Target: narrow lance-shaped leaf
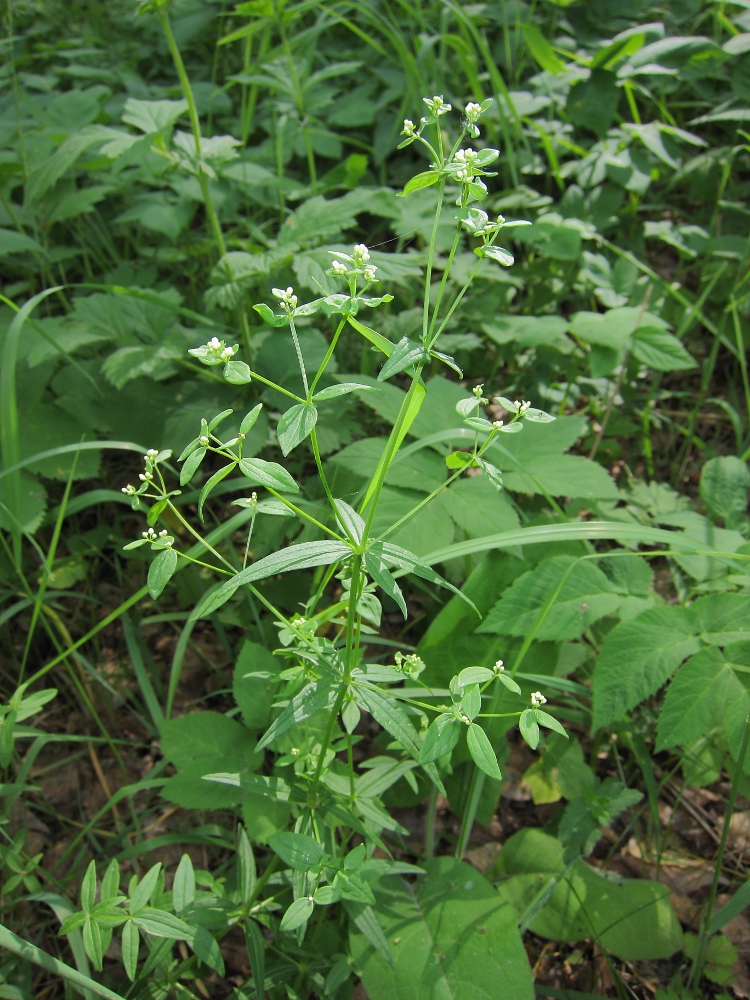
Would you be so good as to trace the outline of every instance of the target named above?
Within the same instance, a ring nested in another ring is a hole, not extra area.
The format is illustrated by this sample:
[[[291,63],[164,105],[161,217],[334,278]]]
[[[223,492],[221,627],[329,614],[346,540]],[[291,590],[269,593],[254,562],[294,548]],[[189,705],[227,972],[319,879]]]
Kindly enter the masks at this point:
[[[418,556],[406,549],[391,543],[386,542],[382,543],[382,553],[384,560],[419,577],[449,590],[467,602],[480,617],[481,616],[475,604],[461,591],[447,581],[428,565],[420,560]]]
[[[364,561],[366,570],[378,586],[397,603],[405,620],[407,617],[407,609],[404,597],[400,587],[388,569],[386,564],[382,557],[382,544],[379,549],[375,545],[365,555]]]
[[[262,750],[287,730],[333,704],[340,690],[339,686],[334,684],[330,678],[322,678],[309,684],[293,698],[282,712],[269,728],[258,744],[257,751]]]
[[[234,470],[237,464],[233,462],[214,473],[204,485],[200,493],[198,507],[198,513],[201,520],[203,520],[203,508],[205,501],[215,486]]]
[[[342,542],[332,541],[319,541],[294,545],[265,557],[237,574],[217,589],[205,597],[192,613],[190,620],[196,620],[211,614],[225,603],[241,586],[269,576],[289,571],[334,563],[348,556],[351,552],[351,547]]]
[[[452,714],[444,713],[436,718],[430,725],[425,735],[419,755],[419,764],[426,764],[438,759],[453,750],[459,739],[462,726],[461,722]]]
[[[240,469],[244,475],[252,481],[264,486],[283,492],[299,493],[299,487],[290,474],[280,464],[256,458],[245,458],[240,463]]]
[[[407,338],[402,338],[394,348],[389,358],[385,363],[378,376],[380,382],[402,371],[421,360],[428,358],[422,345],[411,341]]]

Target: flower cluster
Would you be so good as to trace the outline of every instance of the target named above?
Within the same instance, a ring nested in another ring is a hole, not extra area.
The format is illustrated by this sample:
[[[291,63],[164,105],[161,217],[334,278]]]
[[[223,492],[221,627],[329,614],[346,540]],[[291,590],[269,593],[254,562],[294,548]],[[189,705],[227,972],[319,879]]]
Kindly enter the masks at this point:
[[[160,452],[156,449],[150,449],[144,454],[145,468],[144,472],[139,474],[140,486],[137,488],[129,484],[121,488],[121,491],[128,496],[135,497],[145,492],[153,482],[154,478],[154,471],[159,461],[166,459],[172,454],[168,451]]]
[[[431,115],[437,118],[451,111],[452,109],[452,105],[444,101],[442,95],[436,95],[431,98],[423,97],[423,102],[427,107]]]
[[[211,340],[197,348],[191,349],[187,353],[197,358],[204,364],[210,366],[215,366],[228,363],[236,353],[239,345],[227,345],[225,341],[214,336]]]
[[[279,301],[280,306],[289,316],[293,315],[298,303],[298,298],[294,292],[293,286],[288,286],[286,289],[272,288],[272,293]]]
[[[531,702],[532,708],[536,709],[547,703],[547,699],[540,691],[536,691],[531,694]]]
[[[347,277],[350,281],[360,274],[367,285],[378,281],[376,274],[377,268],[370,263],[370,251],[363,243],[354,246],[352,253],[348,254],[337,251],[328,251],[330,255],[334,257],[331,267],[326,273],[336,277]],[[356,289],[356,279],[351,287]]]
[[[394,657],[395,667],[402,673],[412,679],[416,680],[425,668],[425,664],[421,658],[415,654],[409,654],[405,656],[400,652],[397,652]]]

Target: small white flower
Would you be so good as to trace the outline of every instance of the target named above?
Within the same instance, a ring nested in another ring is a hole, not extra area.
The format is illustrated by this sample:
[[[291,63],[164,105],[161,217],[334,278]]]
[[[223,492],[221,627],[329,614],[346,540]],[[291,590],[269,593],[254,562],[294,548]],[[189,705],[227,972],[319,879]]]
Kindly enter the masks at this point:
[[[504,663],[503,659],[498,659],[494,665],[495,672],[502,672],[505,670]]]
[[[214,337],[205,345],[209,348],[213,350],[217,350],[221,348],[222,342],[216,337]]]
[[[158,449],[149,449],[144,457],[148,460],[155,458],[158,454]]]
[[[363,277],[368,283],[372,283],[378,281],[376,274],[376,268],[372,266],[366,266],[363,271]]]
[[[354,246],[353,255],[355,266],[361,267],[364,263],[370,259],[370,254],[368,248],[363,244],[359,244]]]
[[[331,268],[335,275],[340,276],[347,274],[348,270],[346,266],[342,261],[334,260]]]
[[[502,429],[503,425],[503,421],[501,420],[495,420],[497,421],[493,421],[493,429],[494,427],[498,431]]]
[[[442,95],[434,95],[431,99],[426,97],[422,99],[432,114],[436,117],[438,117],[452,110],[452,106],[444,101]]]
[[[139,479],[143,482],[149,482],[153,480],[153,474],[149,472],[145,472],[147,473],[139,474]]]
[[[257,493],[255,492],[254,491],[251,495],[251,500],[253,503],[257,503]]]
[[[222,359],[228,360],[234,355],[235,351],[233,347],[227,346],[222,350],[221,355]]]
[[[461,720],[464,724],[469,725],[471,724],[471,721],[467,715],[463,714],[461,716]]]
[[[401,134],[406,135],[408,138],[414,135],[416,131],[414,124],[411,120],[405,118],[404,122],[403,129]]]
[[[161,537],[165,537],[169,534],[168,533],[167,529],[162,529],[159,533],[160,538]]]
[[[136,488],[129,484],[121,489],[122,492],[128,495],[132,495],[136,493]]]
[[[148,540],[152,540],[156,538],[156,534],[155,530],[150,526],[147,531],[142,532],[142,537]]]
[[[293,619],[291,623],[293,627],[299,628],[306,623],[306,619],[303,617],[298,617]]]
[[[482,112],[481,106],[474,102],[469,102],[466,106],[465,111],[467,120],[471,123],[475,123],[479,118]]]
[[[203,447],[207,447],[210,443],[210,441],[208,437],[204,435],[201,435],[199,439],[199,444]]]
[[[542,705],[547,703],[547,699],[540,691],[536,691],[531,694],[531,702],[532,708],[538,708]]]
[[[480,399],[482,395],[484,386],[481,384],[476,386],[472,391],[476,398]]]

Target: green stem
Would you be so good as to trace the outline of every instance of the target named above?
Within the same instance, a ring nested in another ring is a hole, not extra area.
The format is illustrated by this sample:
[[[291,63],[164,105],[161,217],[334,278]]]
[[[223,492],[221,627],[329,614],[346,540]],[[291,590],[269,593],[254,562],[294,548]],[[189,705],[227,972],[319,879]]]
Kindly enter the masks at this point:
[[[65,963],[57,959],[15,934],[0,923],[0,946],[15,954],[68,981],[77,991],[86,996],[87,991],[107,1000],[124,1000],[121,994],[113,992]]]
[[[437,205],[430,238],[427,263],[425,273],[423,316],[423,329],[422,340],[426,343],[428,335],[430,304],[430,293],[433,259],[434,259],[437,236],[441,215],[445,185],[445,177],[438,182],[438,194]]]
[[[426,820],[424,850],[425,859],[434,857],[436,812],[438,789],[432,784],[426,814]]]
[[[310,396],[305,368],[304,361],[295,326],[293,316],[289,316],[290,329],[298,361],[306,399]]]
[[[188,113],[195,144],[198,167],[198,178],[207,215],[218,251],[220,256],[224,256],[227,251],[222,231],[213,204],[207,178],[203,172],[200,163],[202,148],[200,122],[189,78],[178,46],[173,33],[166,5],[161,4],[158,8],[159,19],[177,72],[185,99],[188,105]]]
[[[721,838],[715,863],[713,880],[706,908],[705,918],[700,932],[696,956],[690,975],[689,986],[700,983],[704,968],[709,940],[709,931],[723,863],[736,798],[750,739],[750,716],[746,720],[742,741],[734,770]]]

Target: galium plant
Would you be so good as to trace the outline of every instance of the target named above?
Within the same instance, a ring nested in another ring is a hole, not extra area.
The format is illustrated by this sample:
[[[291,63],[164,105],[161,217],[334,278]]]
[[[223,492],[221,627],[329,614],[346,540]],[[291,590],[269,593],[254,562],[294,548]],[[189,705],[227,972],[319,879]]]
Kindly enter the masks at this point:
[[[328,507],[326,516],[312,513],[295,478],[283,464],[245,455],[242,445],[261,413],[262,402],[246,413],[235,436],[224,438],[220,430],[231,409],[202,420],[198,434],[179,455],[181,488],[190,483],[209,454],[220,464],[199,490],[198,517],[215,487],[236,471],[254,488],[234,503],[246,511],[247,534],[242,565],[204,539],[173,500],[180,491],[169,487],[169,451],[148,450],[138,484],[123,487],[135,510],[150,501],[145,531],[125,548],[149,546],[154,554],[147,577],[151,596],[157,599],[183,559],[213,570],[220,578],[193,609],[192,620],[211,616],[237,593],[248,593],[272,614],[279,631],[280,654],[288,661],[280,710],[257,745],[257,773],[204,775],[207,781],[232,785],[290,807],[291,828],[268,839],[275,855],[258,884],[246,874],[255,865],[247,836],[240,831],[240,894],[231,897],[211,887],[216,934],[242,919],[248,932],[257,994],[263,994],[262,938],[254,920],[292,937],[301,948],[308,926],[320,924],[322,911],[339,902],[374,948],[390,962],[389,946],[375,920],[373,885],[384,873],[416,873],[422,869],[392,861],[386,835],[406,832],[384,807],[382,795],[402,777],[416,789],[414,770],[421,768],[433,788],[431,821],[437,792],[445,794],[442,775],[451,771],[451,755],[462,739],[480,774],[499,781],[502,773],[485,720],[518,720],[525,741],[537,747],[540,725],[566,735],[560,723],[541,708],[547,699],[535,691],[528,706],[501,712],[504,694],[521,698],[521,689],[499,659],[493,668],[468,665],[452,678],[448,691],[434,690],[422,676],[424,664],[418,656],[396,653],[390,664],[366,662],[367,639],[381,624],[380,590],[395,602],[406,619],[407,602],[397,578],[408,573],[464,596],[420,557],[387,539],[456,479],[471,470],[502,490],[502,470],[491,459],[499,436],[522,432],[525,421],[546,422],[554,418],[524,402],[495,397],[510,417],[492,421],[482,415],[489,399],[481,385],[455,408],[474,438],[470,447],[446,455],[446,482],[385,531],[374,531],[375,516],[388,471],[425,397],[424,372],[435,362],[461,373],[451,356],[438,350],[440,337],[485,261],[510,267],[514,257],[496,242],[507,221],[491,218],[481,207],[499,150],[465,144],[480,137],[478,121],[491,102],[467,105],[457,137],[450,146],[443,120],[452,108],[439,96],[424,99],[427,111],[417,126],[405,120],[401,147],[418,141],[430,155],[430,166],[407,183],[401,194],[436,187],[435,215],[426,255],[421,336],[393,343],[359,318],[393,299],[390,294],[371,294],[380,281],[367,246],[358,243],[350,253],[334,251],[326,275],[342,289],[302,303],[292,287],[271,289],[276,305],[256,304],[255,310],[269,327],[289,331],[299,366],[301,394],[264,378],[236,357],[239,348],[215,337],[189,353],[206,366],[217,367],[231,384],[264,383],[291,402],[278,421],[276,436],[282,456],[309,445]],[[378,382],[405,374],[409,385],[371,480],[358,498],[336,499],[328,482],[316,433],[319,409],[350,393],[376,391],[378,387],[350,381],[319,387],[343,334],[354,330],[384,356]],[[82,908],[62,929],[83,926],[85,947],[96,964],[113,927],[123,927],[123,959],[128,977],[136,978],[139,932],[149,944],[148,967],[162,963],[162,975],[173,977],[174,960],[153,947],[151,936],[187,941],[200,959],[217,969],[216,954],[188,918],[195,899],[195,879],[184,860],[170,898],[156,868],[122,895],[112,869],[97,905],[90,872],[82,895]],[[309,567],[323,567],[303,615],[289,618],[256,585],[268,577]],[[249,554],[257,516],[293,516],[321,537],[296,543],[253,561]],[[327,351],[311,379],[296,325],[316,313],[336,323]],[[353,755],[361,713],[368,713],[390,736],[395,754],[370,758],[358,771]],[[452,264],[464,233],[475,242],[476,263],[459,289],[450,284]],[[456,226],[439,282],[435,239],[444,211],[452,211]],[[167,525],[178,524],[204,547],[203,559],[186,551]],[[260,773],[262,751],[278,747],[285,736],[297,744],[268,762],[270,774]],[[331,996],[351,973],[350,960],[345,955],[325,990]],[[476,814],[468,807],[459,852],[463,853]],[[334,577],[342,584],[338,599],[321,608]],[[312,965],[310,985],[320,992],[320,973]]]

